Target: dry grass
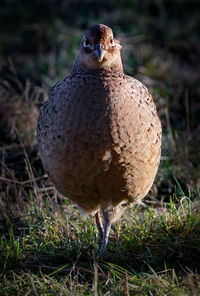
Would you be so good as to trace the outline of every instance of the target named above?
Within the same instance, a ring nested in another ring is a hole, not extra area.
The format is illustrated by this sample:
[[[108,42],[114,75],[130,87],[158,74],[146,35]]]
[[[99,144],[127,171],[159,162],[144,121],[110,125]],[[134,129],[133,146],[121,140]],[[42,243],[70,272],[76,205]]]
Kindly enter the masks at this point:
[[[124,215],[122,219],[111,233],[108,249],[103,258],[98,258],[98,236],[92,219],[87,220],[82,218],[77,210],[65,199],[59,198],[55,200],[52,188],[48,188],[43,177],[39,178],[35,177],[30,163],[26,156],[29,182],[20,182],[19,187],[23,186],[26,192],[28,183],[29,201],[25,209],[26,214],[13,218],[7,216],[2,220],[0,230],[1,235],[0,248],[1,276],[0,293],[4,295],[95,295],[198,295],[200,288],[199,268],[200,264],[200,228],[199,219],[200,195],[194,192],[195,199],[193,199],[190,189],[186,194],[181,187],[177,188],[177,192],[171,197],[169,202],[149,202],[130,208]],[[177,183],[177,187],[181,185]]]
[[[4,22],[0,29],[2,54],[0,64],[0,215],[0,295],[160,295],[199,295],[200,291],[200,238],[199,210],[200,206],[200,160],[199,139],[200,131],[199,118],[200,106],[198,98],[200,93],[199,84],[198,42],[197,2],[194,10],[192,6],[193,1],[176,0],[176,5],[163,1],[126,1],[119,7],[112,9],[111,0],[97,3],[95,15],[91,11],[92,2],[86,0],[83,7],[81,1],[67,2],[61,1],[56,5],[57,1],[51,1],[39,10],[40,1],[29,1],[30,8],[26,8],[26,3],[21,0],[9,2],[13,9],[1,8],[0,14]],[[111,232],[108,250],[103,258],[98,258],[98,237],[92,219],[84,220],[70,202],[55,192],[54,188],[42,168],[36,144],[35,127],[40,106],[48,95],[48,91],[53,84],[71,71],[83,31],[87,26],[97,22],[110,23],[114,28],[123,46],[122,54],[126,72],[142,81],[151,91],[157,106],[163,129],[163,146],[161,163],[156,181],[151,192],[141,205],[136,205],[129,209]],[[15,11],[29,19],[17,26],[9,20],[15,20]],[[186,19],[192,8],[193,18]],[[187,5],[183,12],[183,4]],[[12,33],[10,37],[6,30]]]
[[[23,144],[24,138],[17,132],[15,142],[9,145],[1,145],[1,159],[2,167],[0,179],[1,189],[1,202],[0,251],[1,273],[0,294],[5,295],[146,295],[198,295],[200,289],[199,262],[200,254],[199,242],[200,227],[199,222],[200,194],[198,185],[183,185],[175,170],[181,170],[183,164],[173,160],[178,148],[177,143],[181,144],[180,139],[175,137],[169,125],[163,139],[172,144],[172,149],[166,148],[156,182],[150,195],[141,205],[130,208],[125,214],[112,232],[107,252],[103,258],[98,258],[98,236],[92,220],[86,220],[82,218],[77,210],[64,198],[55,192],[54,188],[43,171],[34,141],[29,146]],[[166,124],[169,124],[168,111],[165,115]],[[185,158],[183,153],[183,160],[190,163],[190,158]],[[189,181],[194,179],[190,176]]]

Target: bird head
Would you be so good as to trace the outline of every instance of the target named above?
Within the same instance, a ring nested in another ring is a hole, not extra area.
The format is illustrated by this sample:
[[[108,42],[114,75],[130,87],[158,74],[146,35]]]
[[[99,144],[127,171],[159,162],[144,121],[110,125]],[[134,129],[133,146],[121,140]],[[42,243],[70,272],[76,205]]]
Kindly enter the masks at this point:
[[[81,44],[78,57],[79,63],[85,67],[92,70],[99,69],[109,68],[109,67],[122,69],[120,50],[121,46],[120,47],[119,41],[114,38],[113,35],[112,29],[107,26],[102,24],[98,24],[90,28],[85,32],[84,37]]]

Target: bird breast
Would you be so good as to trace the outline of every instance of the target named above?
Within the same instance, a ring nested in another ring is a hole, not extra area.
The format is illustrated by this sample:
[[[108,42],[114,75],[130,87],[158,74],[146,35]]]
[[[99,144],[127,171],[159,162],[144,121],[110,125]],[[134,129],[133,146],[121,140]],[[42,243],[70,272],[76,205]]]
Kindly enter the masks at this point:
[[[157,170],[160,156],[160,137],[161,132],[160,123],[156,113],[155,107],[146,88],[136,80],[130,82],[124,74],[104,76],[86,75],[69,76],[58,83],[52,92],[49,99],[42,109],[38,126],[39,142],[41,157],[44,167],[50,175],[60,192],[71,197],[75,196],[74,200],[78,203],[78,196],[90,191],[100,196],[100,191],[106,195],[103,189],[98,189],[98,184],[109,182],[108,187],[118,179],[123,181],[119,190],[126,192],[128,190],[127,196],[137,195],[135,184],[139,184],[145,180],[152,176],[138,191],[142,195],[149,190]],[[117,194],[117,190],[111,186],[110,190]],[[141,182],[137,183],[139,178]]]

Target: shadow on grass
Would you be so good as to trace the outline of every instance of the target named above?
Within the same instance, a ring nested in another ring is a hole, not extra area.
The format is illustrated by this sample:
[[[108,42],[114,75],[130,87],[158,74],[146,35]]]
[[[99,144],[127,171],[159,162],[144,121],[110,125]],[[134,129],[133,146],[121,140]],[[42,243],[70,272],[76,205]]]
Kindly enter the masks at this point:
[[[75,274],[78,270],[85,279],[92,276],[94,261],[98,263],[104,271],[109,270],[109,266],[116,265],[130,272],[139,273],[148,272],[151,267],[156,273],[166,269],[174,269],[177,274],[185,273],[189,270],[194,272],[199,272],[200,268],[200,224],[198,218],[198,212],[192,216],[186,218],[179,221],[171,221],[167,223],[163,223],[164,215],[153,223],[144,219],[144,223],[131,225],[122,225],[123,230],[112,232],[107,250],[101,258],[98,258],[98,241],[95,229],[90,222],[86,221],[86,227],[83,223],[77,234],[75,230],[60,238],[52,233],[51,237],[45,233],[46,229],[41,229],[40,223],[35,227],[30,228],[27,223],[19,222],[9,225],[5,222],[4,233],[2,232],[1,244],[0,267],[4,274],[13,271],[25,271],[37,273],[41,272],[48,275],[57,274],[59,275],[68,273]],[[40,228],[40,235],[38,236],[37,228]]]

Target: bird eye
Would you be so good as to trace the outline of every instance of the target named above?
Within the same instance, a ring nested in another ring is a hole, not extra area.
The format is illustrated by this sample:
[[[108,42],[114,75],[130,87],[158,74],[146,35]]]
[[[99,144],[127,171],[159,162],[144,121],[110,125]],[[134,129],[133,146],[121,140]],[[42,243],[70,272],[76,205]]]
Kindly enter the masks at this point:
[[[113,48],[115,45],[115,43],[112,37],[110,39],[110,44]]]
[[[86,38],[83,43],[83,47],[89,47],[90,44],[89,39]]]

